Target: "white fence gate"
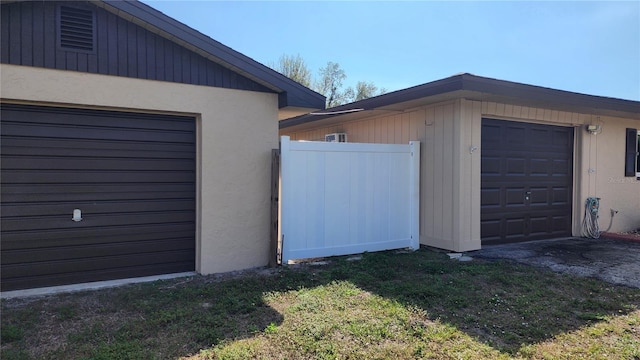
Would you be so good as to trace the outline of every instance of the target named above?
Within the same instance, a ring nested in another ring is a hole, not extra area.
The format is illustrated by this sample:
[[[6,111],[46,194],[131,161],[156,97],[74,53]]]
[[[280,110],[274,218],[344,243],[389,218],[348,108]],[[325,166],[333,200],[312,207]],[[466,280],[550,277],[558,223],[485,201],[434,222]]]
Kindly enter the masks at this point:
[[[280,238],[282,242],[282,262],[286,264],[289,260],[352,254],[401,248],[419,249],[419,165],[420,143],[416,141],[406,145],[291,141],[288,136],[281,136],[281,157]]]

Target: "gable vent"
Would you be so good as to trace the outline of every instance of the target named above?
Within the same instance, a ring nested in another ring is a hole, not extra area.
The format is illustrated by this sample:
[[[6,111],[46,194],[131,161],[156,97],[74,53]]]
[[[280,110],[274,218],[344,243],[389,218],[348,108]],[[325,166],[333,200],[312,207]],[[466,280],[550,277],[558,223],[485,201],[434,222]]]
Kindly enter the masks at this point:
[[[94,51],[94,13],[90,10],[81,9],[62,6],[60,7],[59,32],[60,48],[89,51]]]

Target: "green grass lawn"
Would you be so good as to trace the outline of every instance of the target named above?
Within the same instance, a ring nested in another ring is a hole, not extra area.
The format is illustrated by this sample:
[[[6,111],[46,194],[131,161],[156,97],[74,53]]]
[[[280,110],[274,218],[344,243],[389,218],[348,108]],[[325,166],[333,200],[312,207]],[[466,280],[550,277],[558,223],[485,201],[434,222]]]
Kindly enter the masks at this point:
[[[360,261],[348,261],[344,258],[333,259],[329,265],[277,269],[268,274],[256,272],[234,277],[200,276],[87,292],[26,299],[2,300],[1,355],[2,360],[19,359],[298,359],[511,359],[640,359],[640,290],[608,284],[598,280],[573,277],[513,263],[478,260],[464,262],[450,261],[446,255],[423,249],[412,253],[388,252],[365,254]]]

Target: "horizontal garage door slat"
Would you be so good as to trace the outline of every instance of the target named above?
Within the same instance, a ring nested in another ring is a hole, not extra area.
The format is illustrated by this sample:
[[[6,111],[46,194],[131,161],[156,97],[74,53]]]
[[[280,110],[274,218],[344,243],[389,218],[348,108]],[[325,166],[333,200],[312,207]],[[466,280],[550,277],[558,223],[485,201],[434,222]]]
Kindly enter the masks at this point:
[[[71,216],[73,209],[77,208],[81,209],[83,216],[106,214],[139,213],[163,211],[192,211],[195,207],[195,202],[193,199],[179,200],[169,201],[157,201],[151,200],[126,202],[122,201],[82,202],[45,203],[32,203],[4,204],[2,210],[3,214],[3,218],[8,218],[28,216],[38,216],[57,215],[67,213]]]
[[[190,160],[172,159],[133,159],[111,158],[101,158],[101,159],[81,157],[36,157],[10,156],[8,155],[3,157],[3,169],[8,170],[18,169],[23,170],[103,170],[128,171],[134,170],[141,171],[188,171],[192,169],[193,165]]]
[[[187,117],[2,104],[1,151],[2,212],[1,217],[2,243],[2,290],[168,273],[195,270],[195,119]],[[72,221],[73,209],[82,209],[82,221]]]
[[[88,170],[80,172],[75,170],[8,170],[1,173],[0,176],[3,184],[70,184],[95,183],[103,183],[107,182],[114,183],[177,183],[183,182],[188,183],[195,181],[195,174],[190,172],[148,171],[110,171]]]
[[[168,159],[193,159],[193,144],[161,143],[109,141],[74,141],[72,147],[67,139],[38,139],[19,137],[12,137],[4,136],[1,145],[3,154],[8,155],[35,156],[42,155],[45,148],[47,156],[97,157],[149,159],[155,158]]]
[[[45,187],[41,187],[34,193],[34,187],[29,185],[15,184],[3,184],[2,195],[3,202],[10,203],[20,202],[24,203],[33,202],[56,202],[61,201],[70,202],[75,201],[128,200],[140,200],[155,199],[159,200],[168,199],[187,199],[193,196],[195,189],[193,183],[173,184],[158,183],[151,187],[149,186],[141,187],[135,184],[76,184],[72,185],[62,184],[50,184]]]
[[[115,140],[126,141],[143,141],[169,143],[173,142],[180,143],[188,143],[194,134],[190,133],[175,133],[165,130],[150,130],[136,129],[128,130],[88,126],[80,128],[71,126],[65,126],[49,125],[45,126],[37,124],[22,124],[3,121],[3,134],[10,136],[26,136],[27,133],[36,138],[49,138],[72,139],[78,138],[96,140],[107,140],[111,141]]]
[[[152,240],[160,240],[172,238],[182,238],[192,236],[195,230],[194,223],[168,223],[162,224],[124,226],[96,228],[85,228],[59,229],[54,232],[32,231],[13,232],[5,234],[2,239],[2,250],[31,249],[59,246],[63,247],[76,245],[80,243],[85,245],[130,242]]]
[[[14,110],[10,108],[3,109],[3,121],[9,123],[13,122],[28,125],[58,125],[78,127],[99,126],[109,129],[117,128],[128,129],[159,130],[167,130],[179,133],[183,132],[187,133],[195,131],[195,125],[193,118],[187,117],[130,113],[123,117],[121,112],[116,112],[96,111],[79,109],[75,110],[66,108],[53,108],[31,107],[28,109],[25,107],[21,107]]]
[[[97,257],[85,257],[76,259],[56,261],[36,262],[32,262],[20,264],[3,265],[3,275],[9,277],[32,276],[36,276],[52,274],[61,274],[75,272],[91,271],[121,267],[125,267],[155,265],[161,265],[165,263],[178,262],[188,262],[192,260],[192,253],[190,249],[184,250],[138,254],[133,254],[117,256]]]
[[[92,257],[102,257],[132,254],[143,254],[148,252],[151,247],[156,252],[162,252],[180,250],[192,250],[191,237],[186,238],[172,238],[161,240],[155,239],[133,243],[116,243],[106,246],[103,244],[76,246],[59,247],[49,248],[41,248],[37,253],[33,253],[30,249],[24,250],[9,251],[5,250],[3,254],[2,261],[4,265],[34,263],[52,261],[85,258],[87,253],[91,253]]]
[[[99,227],[110,226],[116,224],[119,226],[126,225],[155,224],[189,222],[194,220],[194,211],[163,211],[165,212],[143,213],[123,213],[115,215],[111,214],[83,215],[83,220],[79,222],[75,222],[71,220],[71,216],[66,215],[43,217],[26,217],[5,219],[2,223],[2,232],[29,230],[42,230],[63,229],[83,227]]]

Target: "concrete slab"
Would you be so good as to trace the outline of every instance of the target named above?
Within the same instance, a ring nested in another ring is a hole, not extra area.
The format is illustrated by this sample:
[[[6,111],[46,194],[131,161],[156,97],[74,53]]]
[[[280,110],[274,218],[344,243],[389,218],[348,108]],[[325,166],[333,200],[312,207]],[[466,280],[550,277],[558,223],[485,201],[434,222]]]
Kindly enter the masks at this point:
[[[86,283],[66,285],[20,290],[0,292],[0,298],[4,299],[15,298],[22,298],[36,296],[41,296],[61,293],[65,293],[89,290],[93,290],[114,287],[122,286],[122,285],[155,281],[160,280],[172,279],[182,277],[196,276],[197,272],[184,272],[178,273],[150,276],[113,280],[92,282]]]
[[[594,277],[611,283],[640,288],[640,243],[603,238],[597,239],[575,238],[537,241],[509,244],[483,246],[483,249],[467,253],[473,257],[489,259],[507,259],[530,265],[549,268],[553,271],[587,277]]]

